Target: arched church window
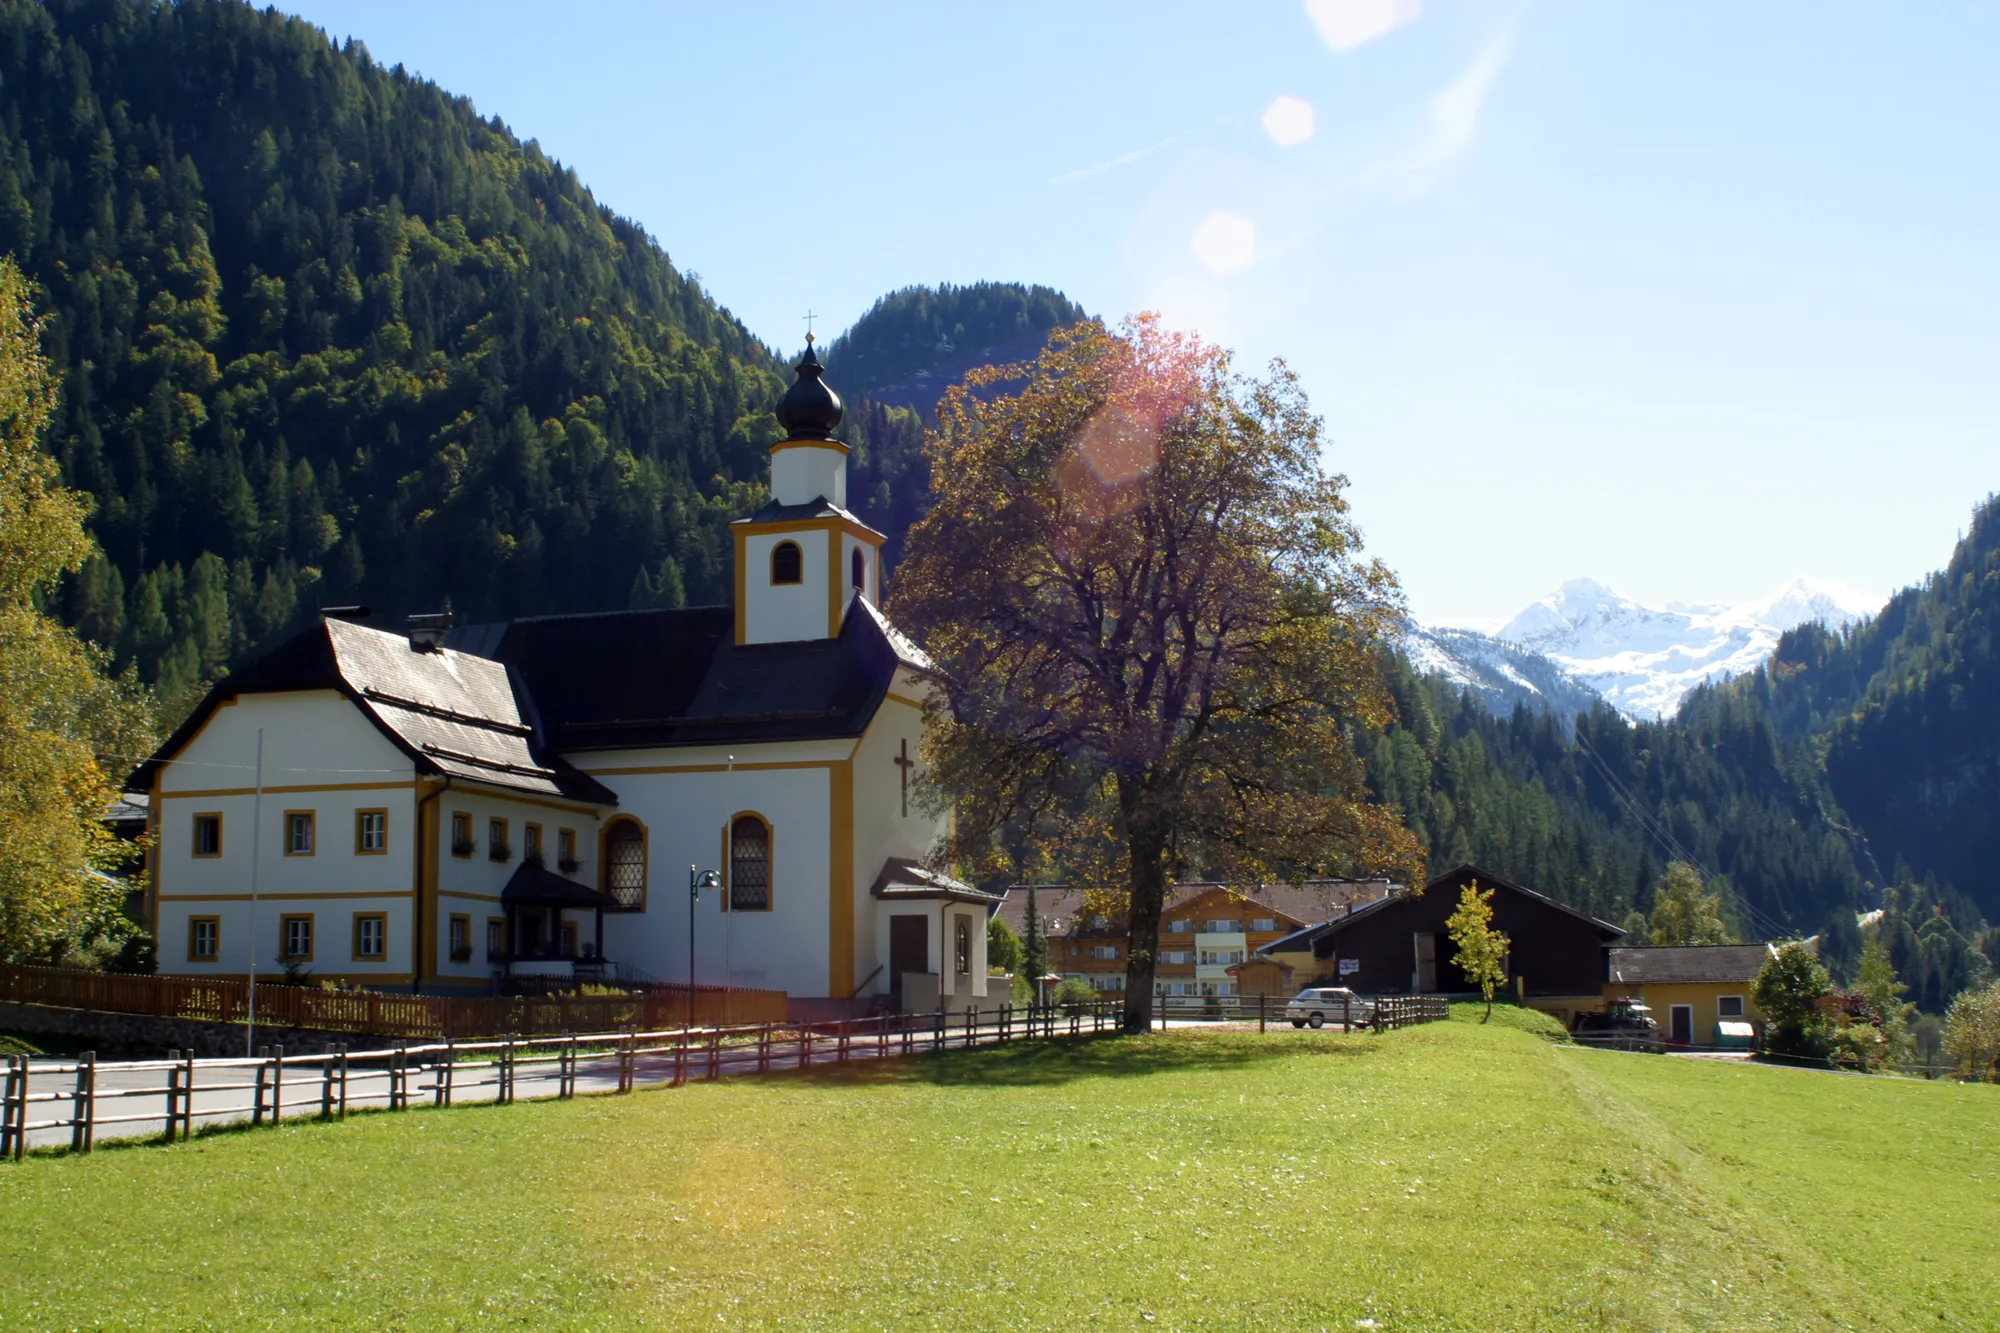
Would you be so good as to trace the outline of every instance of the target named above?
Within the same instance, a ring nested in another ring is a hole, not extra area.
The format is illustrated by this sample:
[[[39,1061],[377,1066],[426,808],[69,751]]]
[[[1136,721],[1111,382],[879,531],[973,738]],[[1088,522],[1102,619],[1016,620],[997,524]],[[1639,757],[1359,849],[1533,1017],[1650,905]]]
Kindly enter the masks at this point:
[[[628,818],[615,821],[606,832],[604,863],[604,891],[617,900],[621,907],[631,910],[642,910],[645,904],[647,883],[647,864],[645,830],[637,821]]]
[[[866,586],[866,561],[862,552],[857,548],[851,554],[851,582],[855,592],[865,592]]]
[[[799,584],[803,581],[801,548],[794,541],[783,541],[773,549],[771,557],[771,581],[774,585]]]
[[[729,868],[729,903],[731,911],[766,911],[771,909],[772,851],[770,826],[757,815],[738,815],[731,824]]]

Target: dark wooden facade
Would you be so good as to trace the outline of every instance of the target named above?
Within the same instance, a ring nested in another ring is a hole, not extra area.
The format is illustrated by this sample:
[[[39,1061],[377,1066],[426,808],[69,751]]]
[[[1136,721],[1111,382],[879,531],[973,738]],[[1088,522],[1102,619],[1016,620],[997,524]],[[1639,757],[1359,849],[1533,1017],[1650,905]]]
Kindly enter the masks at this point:
[[[1620,929],[1474,867],[1463,865],[1430,881],[1421,895],[1400,894],[1365,906],[1309,932],[1316,974],[1365,994],[1422,992],[1465,993],[1476,989],[1451,961],[1454,951],[1445,922],[1457,908],[1463,886],[1476,880],[1481,889],[1492,889],[1493,927],[1509,936],[1508,989],[1520,982],[1528,996],[1597,995],[1605,979],[1605,948],[1624,934]],[[1420,973],[1425,953],[1424,937],[1430,937],[1431,962],[1428,974]],[[1292,949],[1305,942],[1295,936],[1278,947]]]

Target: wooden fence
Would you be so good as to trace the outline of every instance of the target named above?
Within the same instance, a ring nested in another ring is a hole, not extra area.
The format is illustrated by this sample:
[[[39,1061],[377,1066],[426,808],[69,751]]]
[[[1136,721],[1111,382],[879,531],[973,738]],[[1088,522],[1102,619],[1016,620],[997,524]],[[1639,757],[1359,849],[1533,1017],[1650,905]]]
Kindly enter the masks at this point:
[[[261,1025],[423,1039],[556,1035],[637,1027],[654,1031],[672,1024],[711,1026],[782,1021],[787,1015],[787,995],[781,991],[654,985],[633,994],[520,997],[423,996],[260,983],[256,988],[255,1020]],[[239,1024],[249,1019],[250,984],[239,980],[99,973],[65,969],[0,965],[0,1002]]]
[[[1298,1026],[1331,1027],[1341,1030],[1390,1030],[1449,1018],[1449,1001],[1439,995],[1353,996],[1300,1007],[1293,1018],[1292,1000],[1281,996],[1226,996],[1161,994],[1154,996],[1157,1021],[1164,1027],[1175,1021],[1257,1022],[1262,1032],[1271,1024],[1290,1021]],[[1316,1013],[1320,1021],[1311,1021]]]
[[[102,1128],[127,1138],[157,1132],[165,1143],[187,1138],[201,1125],[244,1120],[255,1126],[301,1117],[343,1118],[349,1109],[401,1110],[420,1105],[448,1107],[463,1101],[511,1103],[521,1096],[567,1098],[583,1093],[626,1093],[642,1085],[679,1085],[692,1081],[1039,1039],[1074,1038],[1119,1031],[1121,1011],[1117,1001],[1057,1008],[926,1013],[807,1023],[769,1023],[464,1042],[451,1040],[368,1051],[286,1056],[282,1047],[266,1047],[255,1057],[204,1059],[173,1052],[166,1060],[99,1062],[89,1053],[72,1061],[8,1056],[0,1080],[0,1160],[19,1160],[30,1145],[91,1152]]]

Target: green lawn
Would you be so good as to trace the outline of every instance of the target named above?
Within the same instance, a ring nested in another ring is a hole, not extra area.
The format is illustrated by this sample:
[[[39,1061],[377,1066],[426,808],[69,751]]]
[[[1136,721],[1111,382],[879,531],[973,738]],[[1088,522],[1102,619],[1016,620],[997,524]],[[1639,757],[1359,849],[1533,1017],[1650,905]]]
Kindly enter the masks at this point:
[[[1993,1329],[2000,1256],[2000,1095],[1992,1090],[1562,1049],[1516,1027],[1457,1022],[1384,1034],[1172,1034],[972,1052],[818,1077],[792,1075],[557,1104],[384,1114],[0,1167],[0,1328],[717,1328],[1125,1328],[1478,1330],[1830,1328]]]

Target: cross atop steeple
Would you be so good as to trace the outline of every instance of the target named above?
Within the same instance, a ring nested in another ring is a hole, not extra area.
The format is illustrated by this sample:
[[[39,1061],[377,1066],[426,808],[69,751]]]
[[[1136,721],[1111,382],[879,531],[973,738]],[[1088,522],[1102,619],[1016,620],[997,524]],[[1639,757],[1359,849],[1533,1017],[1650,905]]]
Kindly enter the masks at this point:
[[[807,341],[809,345],[813,343],[814,337],[812,329],[812,324],[816,317],[815,313],[809,309],[803,317],[808,326],[807,335]]]

